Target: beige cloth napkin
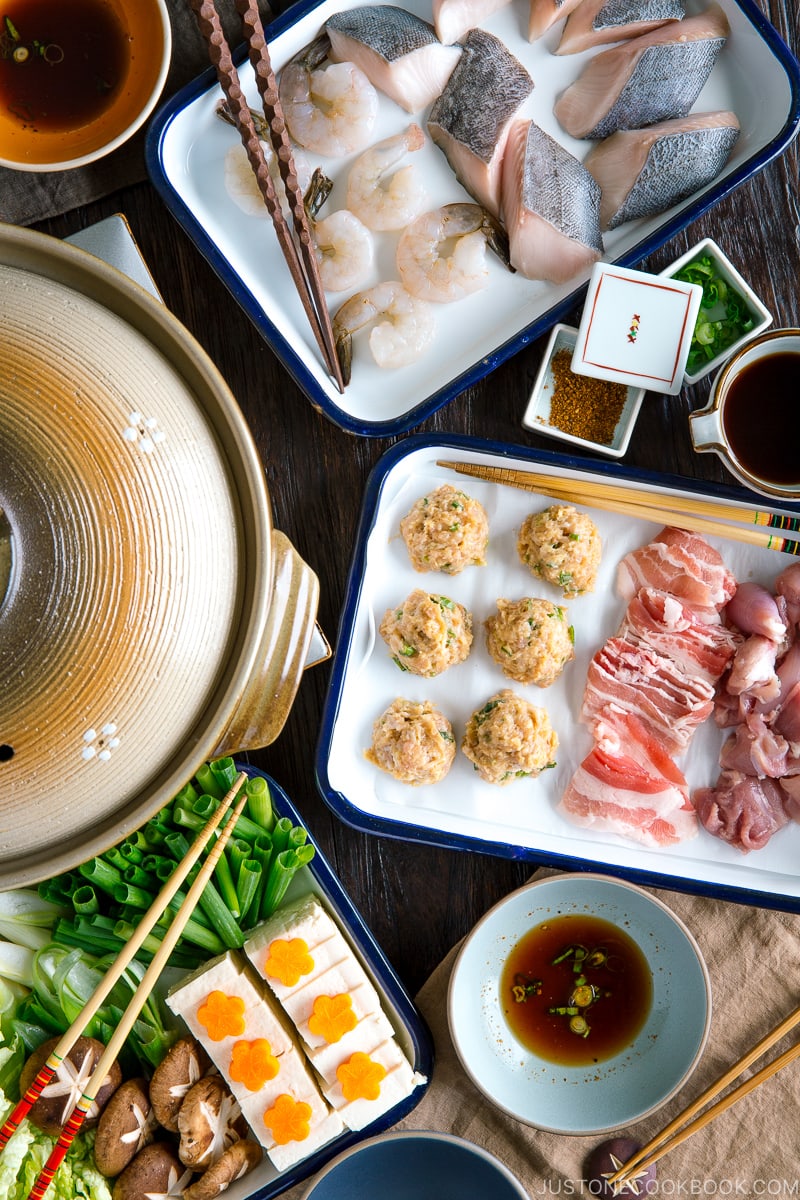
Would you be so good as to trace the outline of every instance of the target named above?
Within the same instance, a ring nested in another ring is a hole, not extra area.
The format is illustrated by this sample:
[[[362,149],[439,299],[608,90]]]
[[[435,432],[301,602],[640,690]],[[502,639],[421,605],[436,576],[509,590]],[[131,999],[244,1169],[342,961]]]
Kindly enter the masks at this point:
[[[624,1132],[644,1143],[800,1003],[800,916],[659,890],[654,893],[683,919],[696,938],[708,965],[712,989],[712,1025],[706,1048],[692,1078],[667,1107]],[[583,1167],[588,1153],[607,1136],[569,1137],[540,1132],[505,1115],[486,1101],[469,1080],[456,1055],[449,1036],[446,1007],[448,982],[459,949],[456,945],[422,988],[416,1001],[434,1036],[436,1058],[431,1082],[419,1105],[395,1128],[444,1130],[463,1137],[493,1152],[521,1181],[533,1198],[590,1196],[597,1193],[584,1182]],[[661,1197],[800,1197],[800,1059],[770,1079],[660,1161],[655,1190],[650,1194]],[[794,1042],[792,1033],[749,1070],[749,1075]],[[285,1193],[285,1200],[299,1200],[310,1181]]]

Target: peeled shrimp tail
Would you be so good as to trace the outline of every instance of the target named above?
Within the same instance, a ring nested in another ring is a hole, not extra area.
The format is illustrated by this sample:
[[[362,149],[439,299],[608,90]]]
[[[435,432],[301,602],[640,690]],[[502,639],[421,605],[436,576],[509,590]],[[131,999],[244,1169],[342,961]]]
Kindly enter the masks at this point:
[[[320,210],[329,196],[334,186],[333,181],[324,173],[320,167],[315,167],[308,187],[304,196],[304,206],[307,214],[312,221],[318,216]]]
[[[435,323],[430,305],[410,294],[398,280],[379,283],[374,287],[354,295],[343,304],[334,316],[332,322],[337,355],[345,384],[351,379],[353,334],[372,324],[368,342],[375,362],[382,368],[397,368],[416,361],[431,343],[435,330]]]

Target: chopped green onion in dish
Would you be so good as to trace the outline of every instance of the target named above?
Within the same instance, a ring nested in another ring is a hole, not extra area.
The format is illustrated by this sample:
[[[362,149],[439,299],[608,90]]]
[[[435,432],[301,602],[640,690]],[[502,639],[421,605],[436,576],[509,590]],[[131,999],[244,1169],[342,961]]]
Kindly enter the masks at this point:
[[[700,285],[704,290],[686,365],[686,372],[694,375],[755,327],[755,318],[742,295],[726,281],[713,257],[704,253],[676,272],[674,278],[682,281]]]

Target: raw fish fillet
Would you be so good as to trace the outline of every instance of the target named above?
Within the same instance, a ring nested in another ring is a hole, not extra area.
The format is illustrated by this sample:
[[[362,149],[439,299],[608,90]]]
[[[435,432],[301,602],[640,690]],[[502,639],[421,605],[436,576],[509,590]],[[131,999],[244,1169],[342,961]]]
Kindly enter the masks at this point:
[[[443,45],[438,39],[432,25],[404,9],[390,5],[375,5],[347,10],[333,14],[326,22],[326,31],[330,40],[334,60],[356,63],[373,85],[410,113],[415,113],[426,107],[440,94],[461,55],[461,47]]]
[[[577,138],[604,138],[620,129],[637,129],[665,120],[686,116],[695,102],[713,67],[729,33],[728,21],[721,8],[715,3],[705,12],[677,23],[672,22],[596,55],[558,99],[554,107],[555,116],[566,132]]]
[[[442,93],[434,103],[427,125],[430,136],[442,151],[463,187],[494,216],[499,216],[502,159],[512,121],[533,91],[533,81],[527,71],[498,38],[482,29],[473,29],[466,38],[462,55]]]
[[[503,160],[501,193],[503,217],[509,237],[511,265],[527,278],[562,283],[590,269],[602,252],[599,218],[600,188],[579,160],[531,121],[516,120],[511,127]]]
[[[580,52],[601,45],[626,40],[646,33],[670,21],[682,20],[685,15],[683,0],[581,0],[580,4],[568,17],[555,53],[560,55]]]
[[[528,38],[532,42],[543,36],[552,25],[566,17],[580,4],[582,0],[530,0]]]
[[[593,147],[585,161],[585,166],[601,186],[600,222],[603,230],[614,229],[626,221],[658,214],[690,196],[714,180],[725,166],[739,134],[739,124],[734,112],[700,113],[662,122],[642,130],[620,130]]]
[[[479,25],[496,11],[510,4],[511,0],[433,0],[432,12],[434,25],[437,36],[442,43],[449,45],[459,40],[470,30]]]

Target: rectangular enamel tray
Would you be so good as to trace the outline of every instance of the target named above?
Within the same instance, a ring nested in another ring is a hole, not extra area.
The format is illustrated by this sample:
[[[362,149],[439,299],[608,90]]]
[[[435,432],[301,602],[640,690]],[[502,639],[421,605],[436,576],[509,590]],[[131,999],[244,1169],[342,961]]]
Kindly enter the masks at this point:
[[[393,1026],[399,1044],[417,1072],[429,1081],[433,1067],[433,1045],[427,1026],[380,948],[309,832],[308,842],[315,846],[316,853],[308,866],[301,869],[293,880],[287,895],[288,900],[311,891],[317,894],[332,913],[377,990],[386,1014]],[[335,1156],[364,1139],[391,1127],[416,1107],[427,1089],[427,1083],[421,1083],[410,1096],[359,1132],[348,1131],[333,1139],[305,1160],[280,1173],[265,1157],[257,1168],[241,1180],[230,1185],[225,1194],[226,1200],[269,1200],[317,1172]],[[244,770],[251,776],[262,775],[267,779],[277,817],[289,817],[294,824],[306,824],[283,790],[271,777],[248,765],[237,763],[237,769]]]
[[[560,590],[536,579],[518,558],[515,539],[524,517],[554,502],[544,496],[464,476],[437,465],[437,460],[481,462],[583,479],[597,478],[665,493],[703,495],[702,483],[632,471],[618,463],[604,463],[463,438],[412,435],[382,455],[368,482],[337,641],[316,756],[317,783],[325,800],[342,820],[366,832],[570,869],[604,869],[639,882],[800,911],[800,825],[788,824],[762,849],[745,855],[701,829],[694,839],[667,849],[648,849],[611,834],[602,834],[573,825],[556,811],[556,803],[592,743],[587,727],[578,720],[590,657],[617,628],[626,606],[615,590],[616,567],[623,555],[654,537],[661,525],[580,505],[594,518],[604,545],[596,591],[563,602]],[[483,783],[459,747],[469,715],[503,687],[510,687],[548,712],[560,741],[555,768],[504,786]],[[574,625],[576,657],[549,688],[526,687],[510,682],[486,652],[483,625],[501,597],[512,599],[537,595],[566,605],[570,624]],[[474,640],[468,659],[431,680],[398,670],[377,630],[385,610],[399,604],[415,588],[428,588],[463,603],[472,614]],[[412,570],[398,523],[418,499],[448,481],[484,504],[490,526],[486,567],[469,567],[456,576]],[[413,788],[398,782],[365,759],[374,721],[398,695],[416,701],[431,699],[452,722],[459,750],[448,775],[438,784]],[[709,537],[739,581],[752,578],[769,586],[792,558],[785,554]],[[723,734],[710,719],[698,730],[687,753],[679,761],[691,788],[715,782]],[[754,496],[740,489],[709,485],[707,492],[752,508]]]
[[[225,188],[224,167],[226,152],[237,144],[239,134],[214,115],[221,92],[211,69],[184,88],[155,115],[147,138],[147,163],[151,179],[168,206],[315,407],[346,431],[366,436],[393,436],[412,428],[566,316],[579,300],[588,275],[558,286],[510,275],[497,260],[489,262],[490,280],[486,289],[455,303],[435,306],[436,331],[432,347],[415,363],[391,371],[374,365],[362,334],[354,339],[353,377],[343,396],[327,375],[264,208],[262,217],[244,215]],[[751,0],[720,0],[732,32],[693,110],[733,109],[742,129],[725,170],[711,185],[657,217],[629,222],[605,236],[605,259],[633,266],[777,156],[795,136],[800,118],[800,68],[790,51]],[[486,21],[485,28],[500,37],[531,73],[535,86],[525,113],[581,160],[592,144],[569,138],[555,122],[552,104],[594,52],[563,56],[553,54],[563,23],[559,22],[538,42],[527,42],[527,0],[516,0]],[[298,1],[266,30],[275,71],[314,38],[332,13],[350,7],[345,0]],[[410,158],[423,171],[431,207],[467,198],[439,149],[430,140]],[[382,94],[374,142],[401,131],[414,119],[425,129],[427,110],[411,116]],[[373,276],[364,286],[397,277],[395,251],[398,234],[378,234]],[[335,188],[321,215],[341,207],[351,158],[320,160]],[[242,49],[235,55],[249,103],[260,106],[251,67]],[[406,8],[431,21],[430,0],[408,0]],[[687,0],[687,13],[696,12],[712,0]],[[328,296],[332,313],[349,295],[342,293]]]

